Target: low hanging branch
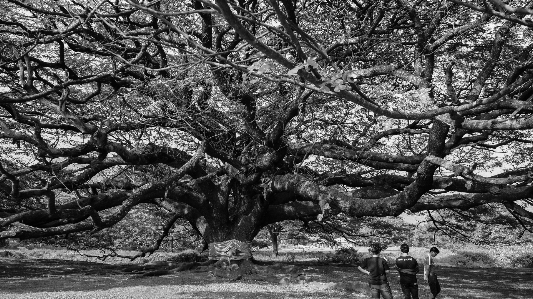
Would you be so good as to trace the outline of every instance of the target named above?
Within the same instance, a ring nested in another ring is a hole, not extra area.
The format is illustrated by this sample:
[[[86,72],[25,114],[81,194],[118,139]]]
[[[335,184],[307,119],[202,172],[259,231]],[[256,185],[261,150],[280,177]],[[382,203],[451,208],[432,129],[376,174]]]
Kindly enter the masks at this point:
[[[11,194],[14,198],[18,198],[20,193],[20,183],[18,178],[9,172],[3,167],[1,163],[0,164],[0,172],[2,176],[11,181]]]
[[[23,59],[20,59],[18,63],[19,67],[19,82],[22,87],[26,90],[29,91],[33,91],[34,89],[33,78],[34,80],[34,73],[33,75],[34,70],[32,64],[31,65],[31,60],[28,54],[27,54],[23,56]]]
[[[90,204],[84,208],[71,210],[59,209],[52,216],[49,211],[43,210],[31,211],[14,215],[3,221],[0,227],[6,227],[11,224],[26,219],[33,221],[40,218],[48,219],[51,221],[65,217],[65,219],[74,219],[78,222],[90,217],[94,220],[92,223],[86,222],[64,225],[48,228],[37,228],[25,225],[21,227],[16,226],[14,230],[0,231],[0,239],[14,237],[23,239],[40,237],[58,235],[73,232],[92,230],[100,230],[104,228],[112,226],[124,218],[131,210],[135,206],[149,198],[160,197],[165,197],[165,191],[174,188],[180,179],[193,170],[204,155],[205,149],[205,143],[202,143],[198,148],[197,152],[192,156],[190,160],[174,173],[170,178],[158,183],[149,184],[140,188],[126,198],[121,204],[118,211],[107,217],[101,219]],[[100,194],[99,197],[105,197],[105,194]]]
[[[182,214],[175,214],[174,216],[167,221],[163,229],[163,230],[156,241],[153,245],[147,248],[142,249],[140,252],[135,255],[131,256],[118,256],[120,257],[127,258],[132,261],[140,257],[144,257],[149,256],[159,249],[163,241],[168,235],[174,224],[178,219],[182,218]]]
[[[526,223],[519,217],[521,217],[533,220],[533,213],[525,209],[519,205],[513,202],[505,202],[504,205],[513,216],[519,221],[523,228],[530,232],[533,232],[533,223],[529,221]],[[530,227],[526,227],[528,223]]]
[[[429,156],[424,159],[434,164],[438,165],[446,169],[452,171],[456,175],[463,177],[466,179],[484,183],[487,183],[497,185],[508,185],[525,181],[529,180],[533,178],[533,173],[529,173],[524,175],[510,176],[506,178],[489,178],[474,174],[474,170],[470,168],[447,161],[442,158],[437,157],[433,156]]]
[[[117,212],[106,218],[102,219],[99,229],[112,226],[125,217],[133,207],[137,205],[146,198],[161,197],[165,190],[168,190],[174,188],[180,179],[191,171],[197,164],[204,155],[205,151],[205,143],[203,142],[199,147],[195,155],[169,178],[162,182],[150,184],[142,187],[138,190],[124,202]],[[155,197],[154,194],[160,195]]]

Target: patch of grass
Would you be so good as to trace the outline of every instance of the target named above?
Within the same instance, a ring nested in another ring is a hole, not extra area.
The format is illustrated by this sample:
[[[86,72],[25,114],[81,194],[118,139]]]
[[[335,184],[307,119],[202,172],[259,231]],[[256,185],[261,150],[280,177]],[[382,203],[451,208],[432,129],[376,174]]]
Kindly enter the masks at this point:
[[[453,266],[461,267],[474,268],[488,268],[495,267],[496,263],[495,259],[490,256],[487,252],[458,251],[457,253],[453,255],[446,258],[443,262]]]
[[[436,259],[439,264],[454,267],[497,267],[508,268],[533,267],[533,245],[517,246],[492,246],[488,247],[467,245],[449,249],[439,247],[440,252]],[[254,258],[261,261],[282,262],[311,262],[315,261],[355,264],[369,254],[361,248],[325,248],[315,249],[311,247],[295,246],[285,246],[277,257],[273,256],[269,247],[254,251]],[[75,251],[59,248],[28,248],[22,247],[18,249],[6,249],[11,253],[29,258],[40,259],[56,259],[92,262],[104,262],[110,264],[130,262],[126,259],[115,257],[108,257],[103,261],[95,257],[111,253],[110,251],[94,250],[83,251],[83,255]],[[132,262],[140,264],[165,261],[197,261],[203,257],[196,251],[190,249],[179,252],[156,252],[150,256],[138,259]],[[412,247],[409,253],[421,263],[428,256],[429,248]],[[390,261],[394,261],[396,257],[400,255],[400,251],[392,249],[392,251],[386,251],[381,254]],[[136,255],[136,251],[119,250],[118,255],[131,256]]]
[[[129,298],[300,298],[326,298],[331,299],[368,297],[367,277],[357,271],[355,265],[325,265],[316,263],[321,256],[334,253],[330,251],[295,251],[291,257],[289,250],[273,260],[268,251],[258,255],[262,260],[276,262],[271,266],[257,266],[261,269],[255,274],[231,281],[223,276],[212,276],[208,269],[200,269],[174,273],[157,277],[148,277],[137,274],[136,270],[146,266],[140,261],[126,264],[110,261],[96,263],[85,261],[72,261],[84,257],[65,250],[55,250],[19,249],[17,253],[24,253],[24,256],[0,258],[0,298],[52,298]],[[441,299],[504,298],[527,299],[533,292],[533,270],[529,269],[475,268],[441,266],[439,270],[439,277],[443,289]],[[388,275],[394,298],[402,298],[396,271],[391,271]],[[157,265],[156,261],[168,261],[180,254],[156,253],[143,262]],[[419,278],[421,298],[429,298],[429,290],[420,273]],[[451,259],[457,252],[442,249],[440,257]],[[412,254],[424,257],[427,248],[415,249]],[[386,253],[391,259],[397,256],[397,252]],[[181,256],[188,256],[191,252],[184,252]],[[54,259],[33,259],[45,257]]]

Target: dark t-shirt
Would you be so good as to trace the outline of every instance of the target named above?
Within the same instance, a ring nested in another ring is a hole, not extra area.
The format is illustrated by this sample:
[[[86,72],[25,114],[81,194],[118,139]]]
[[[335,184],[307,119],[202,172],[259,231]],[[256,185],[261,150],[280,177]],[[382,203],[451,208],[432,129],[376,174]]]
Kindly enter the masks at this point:
[[[386,260],[380,257],[370,257],[362,261],[360,267],[369,271],[370,272],[369,283],[373,285],[379,285],[387,283],[386,270],[389,270],[389,266]]]
[[[419,267],[417,261],[413,257],[409,256],[401,256],[396,259],[396,265],[399,271],[400,275],[400,282],[405,284],[410,283],[416,283],[417,281],[416,275],[419,271]]]

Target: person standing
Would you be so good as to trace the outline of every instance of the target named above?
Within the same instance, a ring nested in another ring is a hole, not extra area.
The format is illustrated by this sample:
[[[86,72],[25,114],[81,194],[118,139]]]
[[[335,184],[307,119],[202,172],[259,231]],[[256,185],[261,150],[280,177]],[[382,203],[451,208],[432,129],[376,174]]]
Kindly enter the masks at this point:
[[[428,256],[424,261],[424,278],[428,283],[433,297],[431,298],[435,299],[438,294],[440,293],[441,289],[440,284],[437,277],[436,270],[437,269],[434,258],[440,253],[437,247],[431,247]]]
[[[370,245],[369,251],[372,255],[372,256],[363,260],[358,268],[359,271],[368,275],[369,275],[369,283],[371,294],[371,298],[376,298],[393,299],[392,293],[387,278],[386,271],[390,270],[388,263],[386,259],[380,256],[380,253],[382,249],[381,245],[378,243],[374,243]]]
[[[399,272],[400,278],[400,285],[405,299],[419,299],[418,292],[418,286],[416,274],[419,272],[419,266],[417,260],[409,255],[409,246],[405,243],[400,246],[401,255],[396,259],[396,265]]]

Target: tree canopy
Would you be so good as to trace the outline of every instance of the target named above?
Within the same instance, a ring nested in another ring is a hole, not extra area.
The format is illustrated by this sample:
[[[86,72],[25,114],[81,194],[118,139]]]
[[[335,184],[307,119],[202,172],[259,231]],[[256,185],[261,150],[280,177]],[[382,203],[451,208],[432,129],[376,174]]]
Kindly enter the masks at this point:
[[[331,217],[397,216],[407,211],[464,210],[487,205],[502,207],[528,230],[532,223],[533,166],[531,156],[533,113],[533,9],[528,1],[362,0],[315,0],[67,1],[28,1],[8,0],[0,3],[0,218],[0,238],[31,238],[105,229],[116,224],[137,206],[154,205],[166,211],[168,220],[161,233],[167,233],[178,219],[186,219],[208,244],[228,240],[251,241],[263,226],[285,220],[324,221]]]

